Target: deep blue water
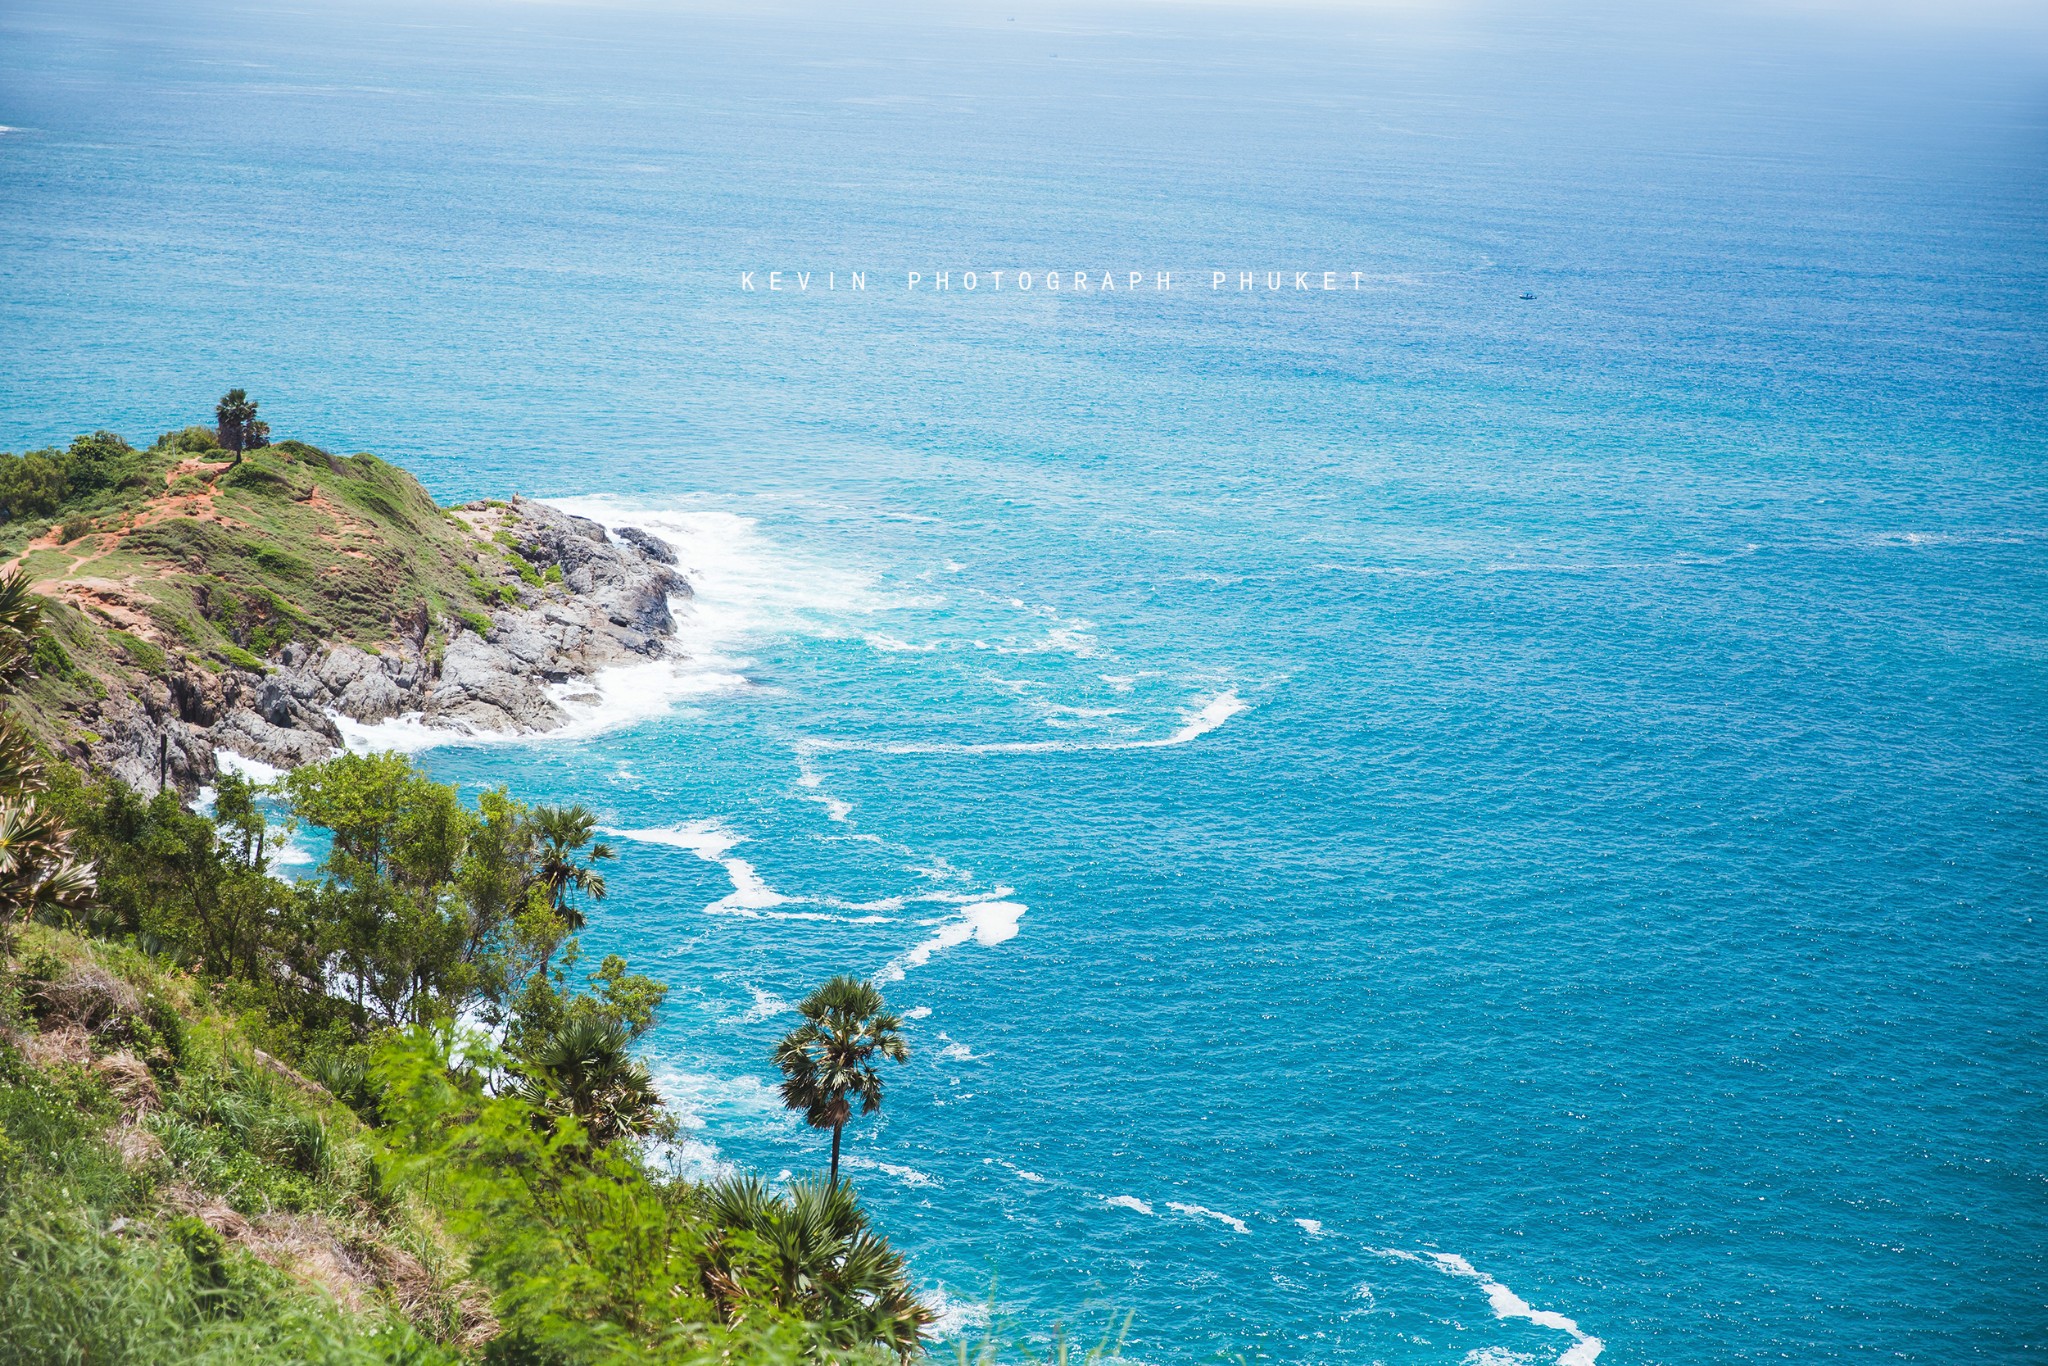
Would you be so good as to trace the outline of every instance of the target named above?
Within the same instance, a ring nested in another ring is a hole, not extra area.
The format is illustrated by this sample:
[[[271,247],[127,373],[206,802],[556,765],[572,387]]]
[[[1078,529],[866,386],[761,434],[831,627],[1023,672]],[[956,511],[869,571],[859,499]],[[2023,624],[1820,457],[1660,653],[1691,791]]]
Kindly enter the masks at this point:
[[[1650,1362],[2041,1360],[2048,1351],[2048,1116],[2043,1109],[2048,717],[2048,40],[2022,12],[1790,18],[1696,6],[1681,13],[1028,8],[860,13],[422,4],[299,11],[8,0],[0,31],[0,446],[18,450],[107,425],[139,439],[204,417],[227,386],[250,388],[278,432],[400,460],[447,500],[518,492],[566,498],[671,535],[698,585],[683,669],[615,688],[603,726],[541,745],[427,749],[437,774],[600,808],[622,852],[586,948],[623,951],[675,989],[648,1056],[694,1126],[686,1160],[803,1172],[824,1150],[776,1106],[767,1054],[798,995],[833,970],[883,973],[917,1051],[849,1148],[864,1195],[960,1324],[990,1292],[1020,1332],[1131,1309],[1140,1360],[1435,1363]],[[964,293],[958,271],[1174,271],[1176,291]],[[869,271],[867,292],[742,293],[744,270]],[[1208,292],[1209,270],[1290,271],[1283,291]],[[1366,288],[1295,292],[1291,272],[1329,269]],[[901,285],[952,269],[944,296]]]

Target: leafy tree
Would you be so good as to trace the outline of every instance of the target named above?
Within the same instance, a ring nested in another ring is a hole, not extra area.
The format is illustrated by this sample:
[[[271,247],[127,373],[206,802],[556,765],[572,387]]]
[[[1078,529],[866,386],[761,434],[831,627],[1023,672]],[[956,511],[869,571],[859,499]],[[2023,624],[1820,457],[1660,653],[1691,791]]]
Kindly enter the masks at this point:
[[[862,1114],[873,1114],[881,1109],[883,1084],[875,1063],[879,1057],[900,1063],[909,1057],[899,1017],[887,1011],[881,993],[871,983],[845,974],[829,980],[797,1007],[806,1022],[786,1036],[775,1050],[774,1061],[785,1075],[780,1088],[786,1107],[804,1111],[807,1124],[832,1131],[830,1181],[836,1185],[843,1128],[851,1119],[853,1098],[859,1097]]]
[[[217,437],[220,446],[232,452],[234,456],[232,464],[238,465],[245,450],[259,448],[268,442],[268,426],[257,419],[258,403],[249,399],[242,388],[231,389],[221,400],[216,407]]]
[[[295,817],[332,833],[330,854],[320,867],[325,879],[312,893],[318,920],[328,928],[325,947],[348,974],[359,1018],[374,1004],[384,1024],[417,1023],[459,1009],[476,982],[464,969],[470,927],[455,879],[476,816],[461,805],[453,789],[419,774],[404,756],[345,753],[327,762],[299,767],[284,779]]]
[[[512,984],[539,971],[561,933],[537,877],[537,835],[532,810],[500,788],[482,793],[455,877],[467,916],[461,959],[473,977],[472,988],[490,1007],[486,1015],[495,1024],[503,1021],[497,1005],[512,991]]]
[[[577,961],[577,943],[572,940],[559,967],[551,972],[534,972],[511,998],[506,1045],[516,1055],[525,1056],[574,1019],[587,1019],[624,1030],[629,1039],[637,1039],[652,1026],[656,1012],[668,994],[668,987],[647,977],[629,972],[624,957],[607,954],[597,970],[587,976],[588,991],[573,991],[566,982]]]
[[[615,857],[613,849],[601,842],[592,844],[597,819],[579,804],[564,808],[540,808],[533,813],[540,840],[538,876],[547,901],[565,931],[572,933],[582,930],[587,920],[574,901],[578,892],[596,903],[606,896],[605,878],[594,870],[597,863]],[[579,862],[577,855],[587,844],[590,850],[587,862]]]
[[[246,868],[261,872],[267,870],[268,862],[264,848],[268,827],[267,818],[257,804],[258,785],[240,774],[223,771],[217,776],[214,806],[214,821],[224,846],[231,851],[233,859]]]
[[[117,780],[94,788],[77,814],[80,846],[97,859],[100,905],[92,923],[103,932],[140,934],[195,955],[210,973],[263,980],[266,957],[295,904],[291,888],[268,875],[259,852],[262,824],[247,781],[223,774],[224,807],[217,807],[215,820],[185,809],[173,788],[146,800]]]
[[[740,1319],[755,1305],[764,1302],[820,1325],[827,1346],[843,1349],[881,1343],[907,1359],[920,1349],[922,1330],[937,1317],[909,1289],[905,1261],[872,1228],[849,1187],[835,1182],[796,1181],[787,1197],[774,1195],[757,1176],[732,1176],[714,1183],[708,1193],[709,1215],[719,1228],[707,1249],[704,1286],[732,1322]]]
[[[32,451],[20,456],[0,452],[0,509],[8,520],[49,514],[57,509],[68,495],[69,485],[54,452]]]
[[[75,438],[62,458],[62,472],[72,495],[87,495],[118,487],[141,471],[139,454],[119,434],[102,430]]]

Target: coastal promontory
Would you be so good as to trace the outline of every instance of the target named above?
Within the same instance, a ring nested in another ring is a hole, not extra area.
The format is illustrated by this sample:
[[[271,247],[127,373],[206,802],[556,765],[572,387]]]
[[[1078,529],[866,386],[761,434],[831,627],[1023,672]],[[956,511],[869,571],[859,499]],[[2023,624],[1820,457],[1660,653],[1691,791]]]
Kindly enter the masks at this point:
[[[644,531],[607,528],[532,499],[484,500],[443,508],[410,473],[367,453],[343,457],[292,439],[239,453],[219,448],[214,432],[194,426],[139,448],[106,431],[78,438],[68,448],[0,456],[0,568],[19,567],[45,602],[49,631],[25,697],[27,719],[52,753],[111,774],[146,792],[166,783],[188,788],[213,780],[222,750],[282,768],[325,757],[342,745],[342,725],[406,718],[458,731],[528,733],[557,729],[603,669],[658,658],[675,650],[671,602],[690,595],[672,548]]]

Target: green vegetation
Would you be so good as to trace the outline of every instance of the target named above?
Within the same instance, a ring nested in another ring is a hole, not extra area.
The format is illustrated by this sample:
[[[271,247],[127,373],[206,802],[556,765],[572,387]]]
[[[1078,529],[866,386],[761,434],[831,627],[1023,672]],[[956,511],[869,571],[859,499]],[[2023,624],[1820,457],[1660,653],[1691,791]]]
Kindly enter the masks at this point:
[[[511,561],[493,539],[501,514],[444,512],[409,474],[366,454],[341,459],[303,441],[269,441],[253,400],[236,390],[223,399],[217,427],[191,426],[165,433],[145,450],[106,430],[80,436],[66,448],[0,455],[0,568],[20,569],[45,601],[51,641],[70,667],[40,667],[27,682],[25,720],[43,746],[75,763],[90,758],[75,742],[83,715],[98,698],[136,692],[146,677],[228,668],[259,672],[294,640],[381,647],[404,639],[445,638],[464,624],[487,633],[489,608],[519,601],[523,584],[546,585],[548,577]]]
[[[16,1360],[268,1360],[557,1363],[885,1361],[917,1352],[931,1314],[910,1292],[907,1271],[842,1182],[798,1183],[784,1196],[747,1180],[704,1187],[667,1173],[657,1155],[676,1128],[630,1045],[653,1024],[666,990],[614,956],[584,972],[570,924],[603,890],[590,812],[528,807],[500,789],[470,805],[396,755],[347,755],[293,771],[281,784],[288,820],[325,829],[332,843],[314,878],[295,884],[271,875],[264,791],[224,774],[210,815],[65,770],[48,798],[70,827],[69,848],[98,871],[97,888],[20,925],[18,951],[0,960],[0,1308]],[[496,1026],[499,1043],[458,1024],[467,1018]],[[17,899],[8,923],[36,913]]]
[[[244,390],[237,388],[229,391],[220,401],[216,409],[218,442],[222,447],[233,453],[233,464],[239,467],[244,451],[262,447],[268,443],[268,424],[257,419],[258,403],[248,399]]]
[[[0,958],[10,949],[13,924],[17,918],[41,912],[65,913],[87,904],[92,892],[92,875],[73,858],[59,814],[48,799],[44,767],[31,737],[9,711],[0,710]],[[41,645],[41,608],[22,575],[16,572],[0,577],[0,697],[14,690],[31,670]]]

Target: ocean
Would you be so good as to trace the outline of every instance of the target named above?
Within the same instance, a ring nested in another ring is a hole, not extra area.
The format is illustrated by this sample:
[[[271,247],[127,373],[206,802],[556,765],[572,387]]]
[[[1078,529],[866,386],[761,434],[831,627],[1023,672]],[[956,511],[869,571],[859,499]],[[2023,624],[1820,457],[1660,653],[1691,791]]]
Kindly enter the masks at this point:
[[[8,0],[0,24],[0,447],[22,451],[105,426],[144,442],[245,386],[277,433],[395,460],[448,502],[521,492],[669,538],[697,592],[679,624],[688,659],[615,677],[561,737],[464,746],[393,724],[361,739],[411,749],[436,776],[598,810],[620,854],[585,939],[673,988],[645,1056],[686,1123],[687,1170],[820,1171],[827,1145],[779,1106],[769,1054],[801,994],[835,971],[873,974],[909,1020],[912,1055],[846,1149],[859,1190],[956,1333],[1093,1338],[1127,1312],[1135,1361],[1435,1364],[2042,1361],[2048,1354],[2043,912],[2048,909],[2048,31],[2027,9],[1659,7],[1016,5],[881,8],[410,2],[309,7]]]

